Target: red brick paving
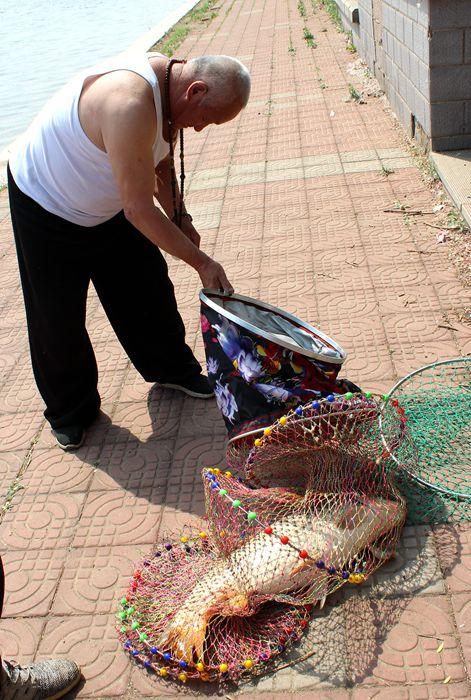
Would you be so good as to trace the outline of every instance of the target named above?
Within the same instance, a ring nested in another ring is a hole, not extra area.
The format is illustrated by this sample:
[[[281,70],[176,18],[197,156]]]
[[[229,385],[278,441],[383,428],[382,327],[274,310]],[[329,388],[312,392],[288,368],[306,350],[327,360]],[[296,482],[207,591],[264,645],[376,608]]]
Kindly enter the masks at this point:
[[[349,350],[345,374],[373,391],[384,391],[399,377],[426,362],[471,352],[471,329],[457,320],[442,329],[443,320],[470,302],[471,294],[461,286],[442,246],[419,218],[407,223],[402,215],[384,213],[396,200],[428,211],[435,202],[404,149],[385,102],[369,97],[365,106],[345,101],[350,83],[362,88],[346,69],[353,56],[321,10],[313,14],[308,1],[308,24],[319,46],[313,50],[306,47],[296,0],[221,0],[217,19],[189,34],[179,52],[182,57],[217,52],[240,56],[252,71],[253,92],[247,109],[233,123],[187,134],[188,207],[195,212],[205,249],[223,263],[237,290],[270,301],[320,326]],[[86,445],[73,456],[57,450],[45,425],[30,368],[23,308],[5,192],[0,194],[0,494],[4,503],[8,489],[24,464],[23,489],[16,493],[0,524],[0,541],[7,572],[7,603],[0,629],[0,647],[5,656],[25,660],[67,654],[82,664],[86,680],[78,696],[140,698],[173,696],[179,688],[149,677],[131,664],[118,646],[113,610],[136,560],[163,534],[182,527],[205,511],[199,469],[224,459],[225,429],[215,404],[186,399],[172,391],[152,390],[130,366],[92,292],[87,320],[99,363],[103,414],[89,433]],[[302,651],[315,650],[314,657],[240,689],[241,694],[290,699],[413,700],[470,697],[471,652],[471,528],[442,525],[433,532],[426,527],[406,528],[398,558],[386,566],[362,590],[344,591],[316,613]],[[198,276],[178,261],[169,261],[190,343],[201,360],[204,355],[198,328]],[[382,164],[394,171],[387,178],[380,172]]]

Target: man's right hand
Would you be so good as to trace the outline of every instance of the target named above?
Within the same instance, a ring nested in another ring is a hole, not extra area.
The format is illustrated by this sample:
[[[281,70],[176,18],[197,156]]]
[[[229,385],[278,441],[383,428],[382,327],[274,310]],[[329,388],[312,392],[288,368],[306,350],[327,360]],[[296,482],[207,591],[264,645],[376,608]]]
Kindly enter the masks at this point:
[[[202,282],[204,288],[213,290],[222,291],[228,294],[232,294],[234,289],[227,277],[223,267],[207,255],[201,264],[196,268]]]

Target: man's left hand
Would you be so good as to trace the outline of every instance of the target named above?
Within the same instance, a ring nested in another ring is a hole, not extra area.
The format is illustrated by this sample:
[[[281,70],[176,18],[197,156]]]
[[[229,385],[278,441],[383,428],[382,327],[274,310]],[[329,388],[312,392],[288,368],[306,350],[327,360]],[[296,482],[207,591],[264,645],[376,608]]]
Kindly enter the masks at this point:
[[[199,234],[196,230],[190,218],[183,215],[181,224],[180,228],[183,233],[191,240],[193,244],[200,248],[200,242],[201,238]]]

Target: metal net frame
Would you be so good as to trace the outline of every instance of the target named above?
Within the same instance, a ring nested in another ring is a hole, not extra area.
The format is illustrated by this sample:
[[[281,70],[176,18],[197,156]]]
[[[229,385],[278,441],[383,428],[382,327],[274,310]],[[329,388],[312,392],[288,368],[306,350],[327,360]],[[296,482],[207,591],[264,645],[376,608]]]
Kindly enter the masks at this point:
[[[386,401],[399,400],[407,418],[409,433],[417,452],[417,459],[413,468],[409,469],[403,454],[404,444],[392,445],[387,434],[382,432],[382,442],[398,466],[398,483],[407,500],[409,521],[416,523],[437,523],[469,520],[471,516],[471,358],[457,358],[426,365],[403,378],[394,386],[386,397]],[[381,414],[379,419],[381,431],[384,422]]]
[[[406,514],[405,503],[395,483],[392,457],[381,441],[378,418],[383,410],[383,428],[392,444],[406,444],[410,470],[416,455],[408,440],[405,413],[394,399],[382,410],[382,399],[366,394],[335,395],[295,408],[254,440],[241,477],[216,468],[202,470],[206,501],[207,529],[203,532],[187,530],[170,540],[160,542],[156,550],[138,566],[118,614],[121,639],[126,650],[147,669],[182,682],[195,678],[206,681],[237,681],[243,673],[265,673],[268,665],[304,632],[313,604],[323,605],[326,597],[345,584],[360,584],[394,554]]]

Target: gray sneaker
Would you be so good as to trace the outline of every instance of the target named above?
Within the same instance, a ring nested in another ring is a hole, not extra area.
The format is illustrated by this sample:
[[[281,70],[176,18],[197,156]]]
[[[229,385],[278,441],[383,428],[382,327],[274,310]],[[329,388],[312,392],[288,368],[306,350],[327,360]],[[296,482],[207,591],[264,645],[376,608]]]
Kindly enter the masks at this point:
[[[80,668],[73,661],[58,659],[42,661],[28,666],[21,666],[13,662],[2,660],[0,676],[0,697],[4,700],[55,700],[62,697],[77,685],[81,678]]]

